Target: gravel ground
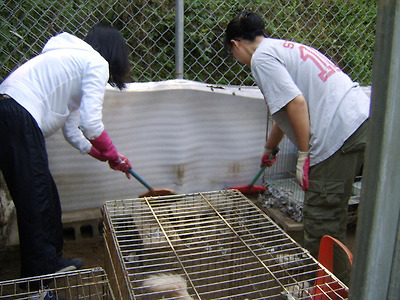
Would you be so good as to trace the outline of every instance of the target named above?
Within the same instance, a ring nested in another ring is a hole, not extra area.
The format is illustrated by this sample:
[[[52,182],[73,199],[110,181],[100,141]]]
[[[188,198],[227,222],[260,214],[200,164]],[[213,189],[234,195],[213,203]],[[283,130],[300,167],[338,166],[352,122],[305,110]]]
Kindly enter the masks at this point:
[[[83,268],[104,267],[104,244],[102,240],[98,241],[69,242],[65,242],[64,251],[64,257],[71,258],[79,258],[83,259],[84,263]],[[4,280],[15,279],[19,277],[20,271],[20,259],[19,248],[15,246],[0,250],[0,280]]]
[[[64,257],[77,258],[81,258],[84,260],[84,264],[83,268],[101,267],[105,268],[104,259],[104,242],[101,240],[87,240],[89,241],[75,242],[71,241],[65,243],[64,252]],[[14,279],[19,277],[20,262],[19,247],[11,247],[9,248],[0,250],[0,280],[5,280]],[[349,249],[353,252],[354,246],[354,239],[356,226],[354,225],[349,225],[348,229],[347,240]]]

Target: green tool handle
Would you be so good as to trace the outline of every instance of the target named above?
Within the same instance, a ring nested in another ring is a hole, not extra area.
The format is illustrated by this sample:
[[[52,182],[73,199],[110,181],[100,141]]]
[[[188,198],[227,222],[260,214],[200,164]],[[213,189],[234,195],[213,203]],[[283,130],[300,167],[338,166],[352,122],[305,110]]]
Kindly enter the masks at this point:
[[[267,166],[265,165],[261,167],[256,175],[251,182],[249,186],[250,187],[252,187],[261,175],[265,170]],[[269,159],[273,159],[275,156],[279,151],[279,147],[275,147],[271,153],[269,157]]]

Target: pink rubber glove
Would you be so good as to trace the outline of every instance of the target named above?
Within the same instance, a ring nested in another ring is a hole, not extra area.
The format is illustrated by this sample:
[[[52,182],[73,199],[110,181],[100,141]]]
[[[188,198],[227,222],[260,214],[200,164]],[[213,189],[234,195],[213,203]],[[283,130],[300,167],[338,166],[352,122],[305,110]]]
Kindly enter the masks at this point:
[[[265,148],[262,158],[261,162],[260,167],[264,167],[265,166],[270,167],[275,163],[277,159],[277,155],[273,155],[275,156],[271,159],[270,157],[273,151],[273,149]]]
[[[109,165],[112,169],[121,171],[125,173],[127,173],[127,175],[129,175],[128,170],[132,168],[132,166],[128,159],[124,156],[123,155],[118,153],[119,157],[118,162],[115,162],[111,160],[109,160]],[[128,178],[130,178],[129,176]]]
[[[102,161],[108,160],[110,168],[124,172],[129,179],[130,177],[128,170],[132,167],[128,159],[124,156],[118,153],[117,149],[116,149],[105,129],[100,136],[94,139],[90,140],[90,141],[93,146],[89,154],[98,159]]]
[[[119,162],[119,157],[118,152],[116,148],[112,142],[106,130],[104,130],[99,137],[98,137],[94,139],[90,140],[91,144],[99,151],[102,156],[106,158],[106,160],[110,160],[115,162]]]
[[[88,154],[97,159],[100,161],[104,162],[107,161],[107,157],[103,156],[96,148],[92,146],[89,153]]]
[[[308,152],[304,152],[298,151],[298,156],[296,168],[296,176],[300,186],[302,187],[303,191],[307,190],[309,187],[309,176],[310,160]]]

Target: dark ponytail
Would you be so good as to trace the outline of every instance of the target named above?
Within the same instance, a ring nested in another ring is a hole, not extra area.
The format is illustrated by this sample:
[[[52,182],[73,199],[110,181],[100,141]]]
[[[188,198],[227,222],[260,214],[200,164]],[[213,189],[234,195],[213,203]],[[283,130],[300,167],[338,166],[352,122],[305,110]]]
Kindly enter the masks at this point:
[[[248,11],[244,11],[230,21],[225,31],[225,36],[224,45],[225,49],[229,50],[231,45],[231,40],[237,39],[241,39],[253,42],[257,36],[262,36],[266,37],[265,30],[265,24],[261,16],[255,13]]]
[[[86,42],[102,55],[101,56],[109,63],[110,76],[109,83],[113,86],[117,86],[121,91],[125,86],[125,78],[129,72],[129,60],[126,42],[119,30],[107,24],[97,24],[90,30],[84,40]]]

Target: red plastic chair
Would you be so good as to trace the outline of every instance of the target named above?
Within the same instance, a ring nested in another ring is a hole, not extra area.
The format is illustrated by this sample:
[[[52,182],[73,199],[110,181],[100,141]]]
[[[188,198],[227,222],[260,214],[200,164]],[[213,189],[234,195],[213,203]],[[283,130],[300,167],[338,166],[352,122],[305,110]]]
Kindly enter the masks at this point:
[[[317,276],[317,280],[314,286],[312,294],[312,299],[316,300],[337,299],[344,299],[348,298],[348,289],[343,287],[326,272],[322,269],[319,269]],[[349,249],[340,241],[328,235],[326,235],[321,238],[318,260],[326,269],[333,273],[333,252],[334,244],[337,244],[346,254],[348,259],[351,267],[353,260],[353,255]]]

